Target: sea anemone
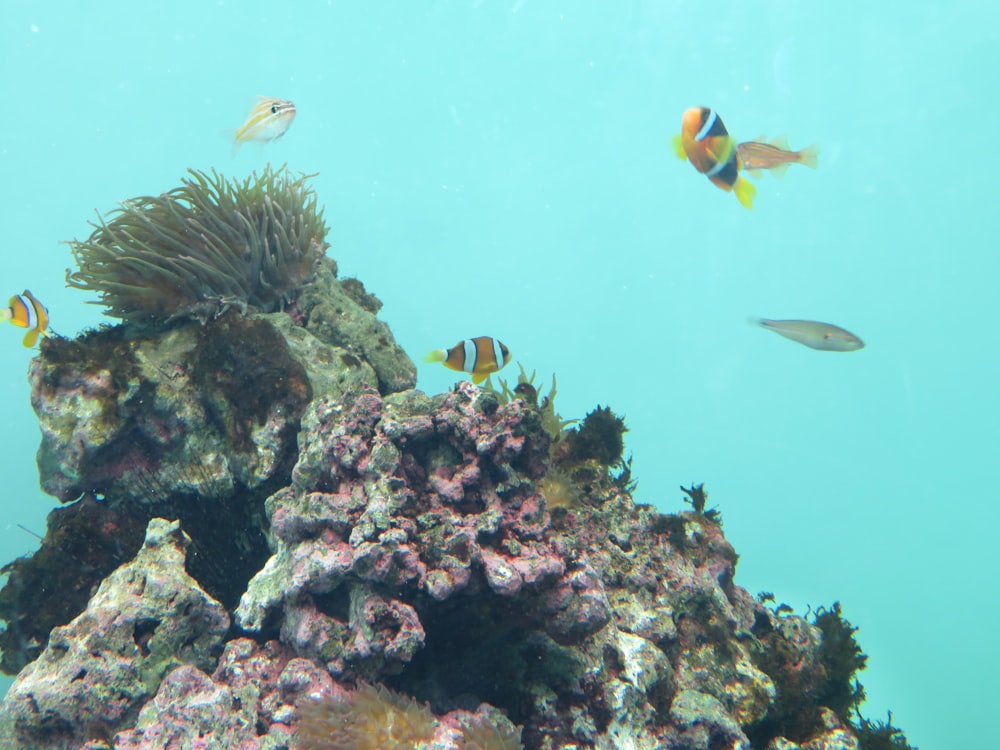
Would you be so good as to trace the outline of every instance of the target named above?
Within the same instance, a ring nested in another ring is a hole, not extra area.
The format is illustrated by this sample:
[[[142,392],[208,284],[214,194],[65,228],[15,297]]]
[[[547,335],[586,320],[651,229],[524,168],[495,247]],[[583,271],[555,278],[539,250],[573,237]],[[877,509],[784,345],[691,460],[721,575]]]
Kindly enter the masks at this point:
[[[390,690],[381,685],[361,684],[345,701],[330,697],[310,698],[298,707],[299,716],[296,728],[297,746],[305,750],[412,750],[417,744],[431,742],[435,731],[436,720],[428,708],[409,697]]]
[[[577,506],[582,498],[580,488],[568,472],[552,465],[541,479],[537,481],[538,488],[544,497],[549,508],[555,508],[559,507],[570,508]]]
[[[179,187],[157,197],[143,196],[125,202],[107,218],[99,217],[88,240],[69,242],[79,269],[66,275],[68,286],[98,293],[108,315],[126,320],[166,321],[189,316],[203,321],[233,307],[269,312],[281,308],[303,284],[309,281],[328,244],[324,241],[327,229],[313,190],[306,183],[311,175],[293,175],[285,167],[275,170],[269,166],[243,181],[228,181],[213,170],[210,174],[192,169]]]
[[[478,718],[465,728],[459,743],[460,750],[522,750],[523,746],[520,737],[520,730],[506,722],[502,728],[482,718]]]

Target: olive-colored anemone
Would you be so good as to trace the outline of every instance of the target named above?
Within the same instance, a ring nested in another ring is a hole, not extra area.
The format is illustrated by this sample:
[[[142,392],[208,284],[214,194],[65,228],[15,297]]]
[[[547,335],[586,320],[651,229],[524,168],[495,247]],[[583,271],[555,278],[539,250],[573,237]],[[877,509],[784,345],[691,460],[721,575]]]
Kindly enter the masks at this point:
[[[69,242],[79,270],[67,273],[68,286],[97,292],[109,315],[127,320],[163,321],[183,317],[209,319],[232,306],[266,312],[280,309],[313,274],[318,259],[325,253],[327,228],[308,180],[311,175],[294,175],[285,167],[275,170],[269,166],[243,181],[229,181],[213,170],[211,174],[191,169],[181,186],[157,197],[145,196],[129,200],[106,218],[99,217],[88,240]]]
[[[299,707],[295,734],[301,750],[410,750],[416,746],[432,742],[437,720],[427,706],[410,697],[390,690],[381,685],[363,683],[343,701],[328,696],[306,699]]]

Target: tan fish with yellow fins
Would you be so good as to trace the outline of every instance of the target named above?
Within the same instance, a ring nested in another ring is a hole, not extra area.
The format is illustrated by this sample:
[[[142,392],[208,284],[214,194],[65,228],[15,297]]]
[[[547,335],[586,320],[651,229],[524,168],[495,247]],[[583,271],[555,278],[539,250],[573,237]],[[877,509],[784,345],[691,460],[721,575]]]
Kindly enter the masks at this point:
[[[822,322],[802,320],[776,320],[752,318],[751,322],[759,325],[780,335],[814,349],[825,351],[855,351],[863,348],[865,344],[861,339],[844,329],[834,325]]]
[[[425,358],[425,362],[440,362],[450,369],[471,374],[473,383],[478,384],[484,381],[489,375],[502,369],[510,360],[510,350],[497,339],[485,335],[461,341],[448,350],[440,349],[430,352]]]
[[[814,169],[818,167],[819,144],[814,144],[797,151],[790,149],[788,138],[782,135],[766,142],[763,136],[754,140],[738,144],[737,151],[742,168],[755,178],[760,177],[760,170],[768,169],[777,177],[782,177],[790,164],[798,163]]]
[[[22,341],[25,347],[33,347],[40,335],[48,335],[48,327],[49,319],[47,309],[27,289],[22,294],[10,297],[8,308],[0,308],[0,319],[7,320],[13,325],[28,329]]]
[[[249,141],[255,141],[263,143],[278,139],[287,131],[296,115],[296,106],[290,101],[259,95],[257,103],[253,106],[245,122],[235,130],[234,136],[233,155],[237,153],[242,144]]]
[[[740,164],[736,141],[729,134],[721,118],[715,110],[705,107],[691,107],[683,113],[681,133],[674,138],[675,152],[679,158],[688,160],[697,171],[705,175],[711,182],[722,190],[733,192],[744,208],[751,208],[756,189],[751,183],[739,176]]]

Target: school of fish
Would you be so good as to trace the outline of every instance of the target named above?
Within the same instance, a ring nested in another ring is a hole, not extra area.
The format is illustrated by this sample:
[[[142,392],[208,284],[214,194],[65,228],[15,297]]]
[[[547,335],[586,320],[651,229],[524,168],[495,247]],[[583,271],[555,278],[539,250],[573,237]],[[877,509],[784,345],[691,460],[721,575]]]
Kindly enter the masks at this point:
[[[715,186],[734,195],[743,207],[752,208],[757,189],[742,176],[741,171],[758,178],[762,170],[769,170],[780,178],[792,163],[812,168],[818,167],[819,148],[816,144],[794,151],[783,136],[767,140],[763,137],[740,143],[730,135],[722,119],[714,109],[700,106],[688,108],[683,114],[680,133],[673,139],[677,157],[688,161]],[[425,361],[439,363],[452,370],[469,374],[477,385],[510,362],[510,350],[494,337],[480,336],[460,341],[449,349],[437,349],[426,356]],[[247,142],[267,143],[282,137],[294,121],[297,111],[293,101],[260,95],[243,123],[233,131],[233,156]],[[814,349],[826,351],[855,351],[865,347],[861,339],[841,327],[816,321],[753,319],[760,326]],[[7,308],[0,310],[0,317],[27,330],[23,339],[24,346],[33,347],[41,336],[49,335],[48,310],[26,289],[22,294],[11,297]]]

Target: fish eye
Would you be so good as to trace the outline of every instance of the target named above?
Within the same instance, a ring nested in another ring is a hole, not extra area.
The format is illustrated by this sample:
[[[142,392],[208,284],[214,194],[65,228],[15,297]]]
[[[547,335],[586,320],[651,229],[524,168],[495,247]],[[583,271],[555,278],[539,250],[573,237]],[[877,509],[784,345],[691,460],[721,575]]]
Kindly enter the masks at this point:
[[[270,110],[272,114],[277,114],[279,110],[279,108],[277,104],[272,104],[271,108]]]

